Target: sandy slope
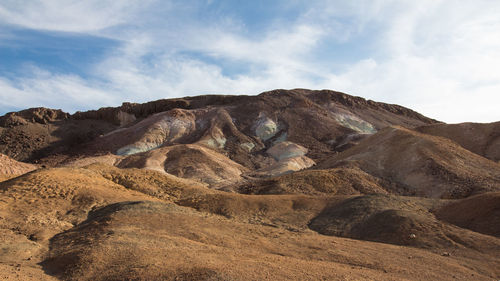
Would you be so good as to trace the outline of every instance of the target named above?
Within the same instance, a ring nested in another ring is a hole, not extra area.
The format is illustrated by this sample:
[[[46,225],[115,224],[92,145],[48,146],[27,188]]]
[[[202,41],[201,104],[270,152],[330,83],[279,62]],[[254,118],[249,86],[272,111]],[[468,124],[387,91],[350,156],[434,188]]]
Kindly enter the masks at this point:
[[[36,165],[20,162],[13,159],[5,155],[1,154],[0,155],[0,181],[4,180],[21,175],[34,170],[38,168]]]
[[[337,196],[332,197],[295,195],[244,195],[217,191],[190,184],[159,172],[134,169],[122,169],[96,163],[85,168],[64,168],[40,170],[0,184],[1,198],[0,206],[1,228],[3,235],[0,276],[29,280],[50,280],[53,276],[67,280],[107,280],[112,279],[161,280],[311,280],[326,279],[349,280],[422,280],[435,279],[446,280],[463,279],[488,280],[500,276],[497,265],[500,260],[497,254],[500,247],[498,238],[462,229],[452,224],[437,220],[428,213],[433,208],[444,208],[450,202],[437,200],[429,201],[400,197],[359,197],[371,207],[358,214],[365,217],[361,219],[346,218],[351,230],[364,226],[366,236],[359,237],[350,233],[340,235],[383,242],[379,243],[321,235],[313,231],[320,225],[330,227],[332,217],[331,212],[337,212],[352,203],[353,197]],[[411,220],[406,229],[401,229],[388,237],[376,230],[379,225],[373,221],[371,214],[383,213],[391,209],[403,210],[395,218]],[[409,243],[404,243],[413,232],[418,236]]]
[[[337,92],[297,89],[269,91],[256,96],[204,96],[155,101],[144,104],[124,103],[121,107],[69,114],[56,110],[35,108],[0,116],[0,150],[13,158],[34,161],[36,165],[28,164],[0,155],[0,172],[11,178],[0,183],[0,279],[13,280],[498,280],[500,276],[500,223],[499,218],[500,166],[498,162],[498,123],[444,125],[403,107],[371,101]]]
[[[437,124],[419,127],[416,130],[424,133],[448,138],[465,148],[475,153],[494,161],[499,162],[500,160],[500,122],[496,122],[492,123],[487,123],[483,124],[479,123],[444,124]]]
[[[500,191],[500,165],[467,150],[447,139],[424,134],[400,127],[388,127],[366,139],[356,146],[343,152],[320,164],[318,168],[336,167],[346,165],[353,165],[368,173],[386,180],[395,186],[391,193],[406,195],[412,195],[437,198],[463,198],[475,194],[488,191]]]

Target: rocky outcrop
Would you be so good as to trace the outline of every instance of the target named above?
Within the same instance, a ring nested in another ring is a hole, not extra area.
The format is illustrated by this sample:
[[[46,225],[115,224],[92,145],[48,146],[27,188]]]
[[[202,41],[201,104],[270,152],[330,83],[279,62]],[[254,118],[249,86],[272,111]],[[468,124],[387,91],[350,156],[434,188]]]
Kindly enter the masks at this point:
[[[0,127],[13,127],[21,125],[25,125],[29,123],[33,123],[46,124],[52,122],[68,119],[71,115],[58,109],[51,109],[40,107],[38,108],[32,108],[24,110],[18,112],[14,112],[8,113],[0,118]]]
[[[437,122],[402,107],[373,102],[341,93],[327,90],[317,91],[296,89],[268,91],[256,96],[235,96],[213,95],[158,100],[142,104],[124,103],[118,107],[108,107],[70,115],[59,110],[36,108],[8,114],[0,118],[0,152],[22,161],[44,160],[56,164],[64,159],[84,155],[94,156],[109,153],[129,155],[175,144],[198,144],[222,153],[234,161],[252,170],[257,170],[269,167],[272,163],[264,152],[279,142],[290,141],[307,149],[310,160],[301,159],[300,163],[320,162],[331,153],[346,148],[338,144],[345,136],[356,134],[372,134],[389,125],[398,125],[411,128]],[[181,118],[182,113],[192,117]],[[51,154],[50,161],[45,158]]]

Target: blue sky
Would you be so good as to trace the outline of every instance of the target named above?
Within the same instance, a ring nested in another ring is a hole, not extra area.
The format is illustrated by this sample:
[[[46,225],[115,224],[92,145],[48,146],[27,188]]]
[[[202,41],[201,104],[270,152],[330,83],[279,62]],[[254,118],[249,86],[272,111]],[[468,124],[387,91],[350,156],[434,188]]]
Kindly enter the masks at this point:
[[[61,109],[71,112],[120,105],[123,101],[142,102],[164,98],[204,94],[255,94],[277,88],[304,88],[337,90],[374,100],[404,105],[431,117],[447,122],[492,122],[500,119],[500,1],[423,0],[419,1],[390,0],[312,1],[165,1],[156,0],[134,1],[89,0],[85,1],[57,0],[1,0],[0,5],[0,114],[29,107],[42,106]]]

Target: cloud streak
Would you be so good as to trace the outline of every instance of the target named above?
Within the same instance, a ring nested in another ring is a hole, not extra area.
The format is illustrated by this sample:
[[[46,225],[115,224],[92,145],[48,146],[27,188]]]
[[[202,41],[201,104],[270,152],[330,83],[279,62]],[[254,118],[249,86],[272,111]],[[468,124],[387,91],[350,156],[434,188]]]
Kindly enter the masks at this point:
[[[41,105],[53,108],[63,108],[66,110],[74,111],[80,109],[92,109],[95,105],[96,100],[100,101],[104,105],[116,104],[119,97],[114,93],[101,90],[97,83],[90,83],[75,75],[65,75],[55,74],[33,67],[26,76],[15,80],[11,80],[0,78],[0,106],[7,108],[18,108],[37,107]]]
[[[134,19],[134,15],[142,10],[142,8],[147,6],[152,1],[139,1],[124,0],[120,1],[100,0],[77,1],[73,0],[50,0],[52,1],[38,0],[31,1],[25,0],[4,0],[0,6],[0,22],[24,28],[65,32],[74,32],[81,33],[96,32],[121,24]]]

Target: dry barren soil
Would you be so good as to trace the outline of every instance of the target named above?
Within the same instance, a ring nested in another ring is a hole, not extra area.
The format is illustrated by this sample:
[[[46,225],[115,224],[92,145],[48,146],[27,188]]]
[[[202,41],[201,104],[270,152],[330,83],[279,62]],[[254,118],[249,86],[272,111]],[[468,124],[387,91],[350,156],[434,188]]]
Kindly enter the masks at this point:
[[[199,96],[137,104],[125,103],[120,107],[68,114],[58,110],[39,108],[9,113],[0,119],[0,176],[0,279],[7,280],[500,280],[500,177],[498,124],[444,124],[403,107],[371,101],[337,92],[296,89],[269,91],[256,96]]]

